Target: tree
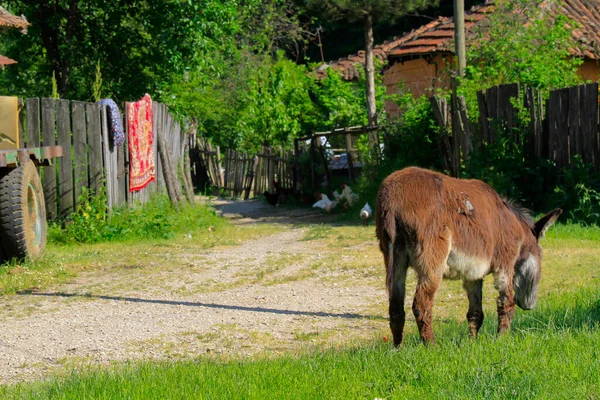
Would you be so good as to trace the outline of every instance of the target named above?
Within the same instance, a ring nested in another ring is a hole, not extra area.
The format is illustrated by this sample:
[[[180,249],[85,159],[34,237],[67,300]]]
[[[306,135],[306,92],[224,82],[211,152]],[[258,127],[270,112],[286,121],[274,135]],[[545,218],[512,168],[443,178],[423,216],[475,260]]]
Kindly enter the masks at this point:
[[[308,0],[308,4],[323,13],[325,17],[332,19],[342,19],[352,22],[358,22],[362,24],[364,29],[365,69],[366,100],[368,121],[370,126],[376,126],[377,118],[375,94],[375,70],[373,56],[374,39],[373,34],[373,22],[385,20],[393,21],[409,12],[438,2],[438,0]]]
[[[159,93],[172,82],[174,76],[183,74],[185,70],[201,60],[204,53],[214,47],[227,47],[228,39],[238,33],[238,0],[226,0],[175,1],[167,0],[121,0],[110,2],[99,0],[82,1],[70,0],[42,0],[33,2],[25,0],[7,0],[8,8],[15,13],[25,15],[31,24],[27,35],[20,37],[13,35],[3,45],[9,54],[25,53],[21,63],[15,68],[2,72],[4,86],[21,95],[35,96],[48,95],[51,77],[55,78],[59,94],[63,97],[83,100],[92,99],[91,89],[99,62],[104,85],[103,92],[118,99],[135,99],[146,92]],[[245,0],[251,2],[260,0]]]
[[[543,91],[547,93],[552,89],[571,86],[582,82],[576,71],[583,60],[571,55],[570,50],[579,46],[570,34],[576,23],[563,15],[549,12],[550,8],[558,6],[558,0],[547,1],[542,8],[538,0],[497,1],[496,10],[481,22],[473,33],[467,51],[467,64],[465,76],[460,82],[459,91],[464,94],[469,104],[469,110],[478,111],[476,92],[497,85],[518,82]],[[470,117],[477,118],[476,112],[472,112]]]

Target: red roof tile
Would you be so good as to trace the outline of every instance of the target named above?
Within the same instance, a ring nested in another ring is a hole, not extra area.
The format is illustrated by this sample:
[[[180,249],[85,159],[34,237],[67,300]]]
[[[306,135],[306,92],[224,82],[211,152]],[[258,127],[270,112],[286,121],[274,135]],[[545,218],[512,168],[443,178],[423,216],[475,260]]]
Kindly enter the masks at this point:
[[[400,37],[395,38],[375,47],[376,57],[384,61],[390,58],[400,58],[406,56],[419,56],[431,54],[453,54],[454,24],[452,18],[441,17]],[[600,0],[564,0],[555,7],[549,8],[549,12],[553,14],[564,14],[581,26],[572,31],[572,37],[580,44],[581,48],[569,49],[573,55],[590,59],[600,60]],[[361,69],[364,64],[364,51],[360,51],[357,55],[351,55],[330,64],[332,68],[341,71],[345,79],[352,80],[358,77],[357,64]],[[483,4],[471,8],[465,15],[465,28],[469,39],[469,30],[473,28],[489,14],[495,10],[494,1],[490,0]],[[551,4],[545,1],[540,6],[545,7]]]
[[[21,29],[21,30],[25,29],[30,25],[27,21],[24,16],[18,17],[15,16],[2,7],[0,7],[0,27],[14,28]]]
[[[17,63],[16,61],[2,55],[0,55],[0,66],[8,65],[12,64],[16,64]]]

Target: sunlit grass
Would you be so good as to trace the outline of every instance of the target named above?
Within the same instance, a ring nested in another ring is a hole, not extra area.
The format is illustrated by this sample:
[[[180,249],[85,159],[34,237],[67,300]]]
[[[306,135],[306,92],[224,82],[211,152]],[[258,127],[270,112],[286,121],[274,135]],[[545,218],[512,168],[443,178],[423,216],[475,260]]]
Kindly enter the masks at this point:
[[[414,272],[408,275],[407,318],[404,347],[397,350],[381,339],[390,336],[386,321],[347,321],[351,324],[373,325],[369,339],[359,339],[355,332],[344,340],[345,330],[341,326],[335,331],[305,328],[292,329],[291,334],[300,345],[279,349],[275,339],[263,333],[231,326],[198,338],[200,344],[216,340],[239,350],[239,354],[222,359],[212,356],[190,361],[166,363],[135,362],[99,369],[84,367],[64,378],[54,378],[47,382],[0,388],[0,398],[54,398],[58,399],[93,398],[229,398],[252,399],[275,398],[369,398],[401,399],[424,398],[446,399],[463,398],[499,399],[510,398],[573,398],[600,399],[600,257],[600,235],[597,228],[557,224],[543,241],[544,259],[538,306],[532,311],[517,310],[510,333],[502,337],[496,337],[495,291],[491,277],[485,279],[484,294],[485,321],[478,340],[469,340],[466,320],[467,300],[459,281],[444,281],[437,295],[433,311],[437,347],[426,348],[421,344],[410,311],[415,282]],[[384,270],[373,227],[313,225],[305,228],[305,239],[310,252],[296,258],[286,254],[268,257],[264,266],[238,273],[235,281],[272,285],[300,279],[317,278],[324,282],[352,285],[358,281],[383,286]],[[282,227],[271,225],[255,225],[194,232],[191,238],[183,234],[170,240],[142,242],[132,246],[126,243],[49,247],[48,269],[56,272],[61,265],[63,273],[56,280],[65,279],[82,270],[102,268],[115,274],[140,273],[140,269],[180,268],[178,253],[197,254],[203,249],[224,245],[234,245],[250,237],[258,238],[277,232]],[[185,358],[186,344],[166,338],[156,346],[164,346],[176,357]],[[383,299],[373,299],[373,315],[386,315],[387,304]],[[251,351],[254,341],[268,344],[271,356]],[[302,264],[288,277],[279,274],[291,263]],[[22,271],[14,264],[14,276]]]
[[[596,288],[567,294],[558,293],[545,300],[540,308],[527,316],[517,314],[510,334],[498,338],[491,329],[484,329],[477,340],[470,340],[465,333],[465,327],[452,320],[438,323],[438,344],[434,347],[425,348],[415,336],[409,336],[401,349],[394,349],[379,337],[369,341],[328,349],[314,349],[272,358],[257,357],[249,359],[226,361],[211,359],[170,363],[131,363],[107,369],[89,369],[74,373],[64,379],[0,388],[0,395],[6,399],[27,398],[76,399],[85,398],[108,399],[125,397],[131,399],[166,398],[188,399],[205,398],[252,399],[278,398],[295,399],[319,398],[336,399],[360,398],[411,399],[417,398],[450,399],[458,398],[497,399],[514,398],[597,399],[600,393],[600,292]],[[319,336],[311,331],[294,333],[298,341],[307,342]]]

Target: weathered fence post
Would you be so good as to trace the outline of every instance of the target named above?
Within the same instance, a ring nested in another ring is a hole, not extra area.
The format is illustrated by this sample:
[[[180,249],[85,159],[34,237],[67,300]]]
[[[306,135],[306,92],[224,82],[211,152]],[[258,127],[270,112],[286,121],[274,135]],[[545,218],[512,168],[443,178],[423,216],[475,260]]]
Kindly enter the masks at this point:
[[[46,212],[47,218],[51,220],[57,218],[57,204],[56,171],[54,163],[53,165],[45,166],[43,172],[43,189],[45,198]],[[55,100],[48,98],[42,98],[42,124],[43,146],[51,146],[56,145],[55,136]]]
[[[350,183],[354,182],[355,177],[354,168],[354,163],[353,161],[354,157],[352,153],[352,136],[348,129],[349,128],[344,128],[345,132],[346,155],[347,155],[348,170],[349,178]]]

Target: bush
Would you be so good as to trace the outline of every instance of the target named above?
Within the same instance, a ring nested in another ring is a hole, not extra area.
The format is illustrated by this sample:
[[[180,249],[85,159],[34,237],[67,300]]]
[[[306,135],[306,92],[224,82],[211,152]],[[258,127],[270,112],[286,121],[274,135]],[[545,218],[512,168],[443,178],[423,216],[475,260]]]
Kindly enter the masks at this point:
[[[360,181],[359,189],[364,198],[374,198],[381,182],[385,177],[394,171],[410,166],[417,166],[437,170],[443,170],[441,159],[439,145],[441,130],[435,121],[432,109],[428,100],[425,96],[415,98],[409,93],[393,96],[390,100],[396,102],[400,109],[400,116],[396,119],[383,123],[383,136],[384,145],[383,158],[380,163],[367,162],[363,169]]]
[[[562,184],[554,186],[554,192],[550,198],[553,206],[561,207],[565,213],[569,221],[581,223],[585,225],[595,224],[600,226],[600,173],[593,171],[592,165],[586,165],[579,156],[575,156],[574,168],[564,170]]]
[[[181,204],[179,210],[175,209],[166,195],[160,194],[153,196],[148,203],[138,205],[134,207],[122,206],[114,208],[111,215],[107,215],[105,190],[102,189],[95,197],[86,189],[80,197],[76,210],[61,226],[57,224],[51,227],[49,238],[51,242],[62,243],[88,243],[172,238],[178,233],[187,233],[204,228],[223,225],[224,221],[216,215],[214,209],[198,204]]]

